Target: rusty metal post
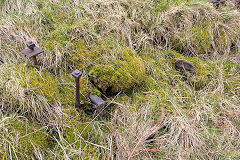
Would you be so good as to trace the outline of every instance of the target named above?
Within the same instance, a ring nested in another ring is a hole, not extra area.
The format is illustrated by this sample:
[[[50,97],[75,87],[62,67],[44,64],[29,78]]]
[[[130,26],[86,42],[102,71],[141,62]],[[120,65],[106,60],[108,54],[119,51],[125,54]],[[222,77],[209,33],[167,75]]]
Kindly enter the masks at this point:
[[[36,46],[35,45],[32,41],[27,42],[26,44],[28,48],[21,51],[22,53],[26,55],[26,56],[30,58],[31,56],[33,60],[35,65],[38,65],[38,62],[36,56],[39,54],[44,52],[45,51],[40,48]]]
[[[79,78],[81,77],[82,73],[81,71],[77,70],[75,70],[72,74],[72,75],[75,79],[76,85],[76,107],[80,107],[80,89]]]

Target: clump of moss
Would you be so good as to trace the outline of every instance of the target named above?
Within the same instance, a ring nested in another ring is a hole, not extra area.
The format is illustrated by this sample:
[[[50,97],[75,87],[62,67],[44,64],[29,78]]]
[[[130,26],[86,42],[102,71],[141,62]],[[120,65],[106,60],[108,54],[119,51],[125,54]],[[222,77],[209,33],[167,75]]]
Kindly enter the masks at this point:
[[[132,50],[128,49],[122,49],[118,52],[119,54],[114,57],[109,58],[109,62],[104,64],[105,63],[101,64],[91,67],[89,71],[89,75],[92,79],[95,85],[99,88],[104,92],[111,92],[115,93],[121,91],[125,91],[130,89],[136,84],[140,84],[144,78],[145,72],[145,68],[144,64],[141,59],[141,58],[134,54]]]
[[[73,43],[73,48],[71,56],[71,60],[74,62],[78,69],[79,68],[87,67],[92,64],[93,64],[93,61],[96,61],[98,56],[100,53],[100,49],[98,47],[100,46],[92,46],[89,44],[84,40],[78,40]]]
[[[25,66],[21,64],[16,68],[20,69],[18,71],[18,76],[20,83],[20,85],[24,88],[26,88],[26,92],[30,91],[30,90],[35,92],[35,93],[39,95],[43,95],[50,103],[54,103],[59,97],[58,89],[59,85],[59,82],[51,74],[46,71],[39,71],[36,69],[29,66]]]
[[[0,126],[0,131],[2,136],[1,138],[3,143],[0,144],[2,144],[0,150],[0,158],[3,159],[8,159],[12,158],[21,159],[26,159],[24,158],[30,159],[37,156],[33,154],[36,153],[44,154],[48,146],[48,138],[45,129],[44,129],[37,123],[26,119],[26,118],[15,116],[12,116],[8,117],[2,117],[0,120],[1,125]]]
[[[173,40],[172,38],[173,46],[173,47],[176,51],[183,52],[189,53],[187,52],[198,54],[204,53],[208,53],[211,49],[212,48],[211,44],[212,40],[212,31],[211,26],[209,22],[201,22],[203,23],[196,24],[187,29],[183,30],[182,31],[177,33],[177,38],[176,36]]]
[[[193,72],[180,70],[181,74],[182,74],[187,77],[188,82],[193,85],[196,90],[199,90],[206,86],[211,80],[213,68],[209,63],[204,61],[197,57],[185,57],[179,53],[176,52],[171,50],[167,50],[166,52],[167,52],[173,64],[174,65],[177,60],[183,60],[186,62],[190,63],[194,66],[194,70]]]
[[[191,41],[195,46],[197,49],[197,53],[205,53],[206,51],[206,54],[211,47],[211,36],[212,36],[210,23],[206,22],[196,25],[194,25],[190,30],[191,33],[193,37],[192,36],[192,41]]]

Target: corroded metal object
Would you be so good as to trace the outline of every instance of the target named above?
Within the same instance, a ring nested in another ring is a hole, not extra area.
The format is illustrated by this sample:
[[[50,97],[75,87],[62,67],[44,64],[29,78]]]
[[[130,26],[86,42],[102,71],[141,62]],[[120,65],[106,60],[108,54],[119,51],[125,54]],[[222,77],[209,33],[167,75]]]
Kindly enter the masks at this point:
[[[210,2],[215,4],[216,3],[224,3],[228,0],[213,0]]]
[[[72,74],[72,75],[75,79],[76,83],[76,107],[80,107],[80,91],[79,78],[81,77],[82,73],[81,71],[77,70],[75,70]]]
[[[90,100],[93,104],[93,109],[94,107],[97,111],[98,112],[102,113],[100,114],[102,115],[106,113],[105,109],[104,108],[106,104],[106,102],[101,98],[96,95],[94,95],[90,93],[89,95],[88,95]]]
[[[180,68],[187,71],[194,71],[194,66],[191,64],[182,60],[177,60],[175,63],[175,67]]]
[[[26,43],[26,44],[28,48],[21,51],[21,52],[27,56],[28,58],[32,57],[35,65],[39,65],[38,64],[36,57],[37,55],[44,52],[45,51],[35,45],[32,41],[30,41]]]
[[[211,0],[211,4],[212,3],[217,6],[215,7],[218,9],[220,4],[224,4],[227,0]]]

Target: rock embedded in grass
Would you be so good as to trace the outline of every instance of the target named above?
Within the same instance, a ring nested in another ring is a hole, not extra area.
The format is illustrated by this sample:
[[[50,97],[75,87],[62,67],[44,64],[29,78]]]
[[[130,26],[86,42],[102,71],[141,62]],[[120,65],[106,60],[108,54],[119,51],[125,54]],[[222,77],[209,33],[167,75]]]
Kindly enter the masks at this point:
[[[175,67],[188,71],[194,71],[194,66],[193,65],[182,60],[177,60],[175,63]]]
[[[213,70],[213,69],[210,63],[204,61],[197,57],[185,57],[179,53],[176,52],[171,50],[168,50],[167,52],[173,64],[174,65],[175,65],[177,61],[182,60],[193,65],[195,70],[190,72],[186,70],[179,70],[181,74],[185,76],[187,78],[188,82],[194,86],[195,90],[199,90],[205,87],[211,80],[211,73]]]

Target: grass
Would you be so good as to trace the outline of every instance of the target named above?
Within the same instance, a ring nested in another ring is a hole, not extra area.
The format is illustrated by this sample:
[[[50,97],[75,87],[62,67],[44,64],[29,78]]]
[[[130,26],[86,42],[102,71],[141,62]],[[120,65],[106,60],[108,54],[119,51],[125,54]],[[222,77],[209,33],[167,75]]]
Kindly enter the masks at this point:
[[[240,141],[240,50],[239,27],[240,13],[238,9],[237,1],[229,1],[218,9],[206,0],[175,1],[127,0],[111,1],[101,0],[97,1],[89,0],[83,1],[67,0],[9,0],[0,2],[0,124],[1,135],[0,152],[0,159],[145,159],[239,159]],[[86,103],[79,108],[75,107],[75,82],[71,74],[74,69],[80,69],[83,73],[80,82],[80,101],[88,101],[87,95],[91,92],[100,96],[107,101],[106,115],[102,116],[96,114],[90,104]],[[32,60],[25,57],[20,51],[26,47],[25,42],[32,40],[46,51],[37,57],[40,66],[33,66]],[[195,71],[187,71],[176,69],[174,64],[176,60],[183,60],[194,65]]]

